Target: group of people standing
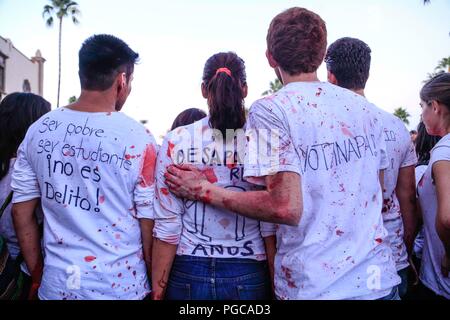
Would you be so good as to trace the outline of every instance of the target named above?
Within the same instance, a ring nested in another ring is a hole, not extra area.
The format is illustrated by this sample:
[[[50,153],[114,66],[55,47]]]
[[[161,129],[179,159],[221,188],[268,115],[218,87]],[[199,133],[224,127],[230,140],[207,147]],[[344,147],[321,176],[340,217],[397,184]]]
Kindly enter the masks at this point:
[[[294,7],[277,15],[270,24],[267,36],[267,61],[283,84],[282,89],[253,103],[247,116],[244,105],[248,90],[244,60],[233,52],[220,52],[207,59],[203,72],[201,92],[208,104],[208,115],[197,109],[190,109],[178,115],[160,147],[144,126],[120,112],[131,90],[134,66],[139,56],[121,40],[111,35],[95,35],[86,40],[79,51],[80,96],[74,104],[51,111],[49,102],[32,94],[18,93],[7,96],[0,104],[0,202],[3,206],[0,230],[13,265],[11,283],[21,278],[21,296],[42,299],[166,299],[170,300],[367,299],[397,300],[401,298],[450,299],[450,73],[444,73],[428,81],[420,92],[422,119],[415,147],[404,124],[394,116],[380,109],[365,98],[364,89],[369,76],[371,53],[369,46],[359,39],[341,38],[327,48],[327,29],[321,17],[307,9]],[[317,70],[324,60],[328,71],[328,82],[319,81]]]

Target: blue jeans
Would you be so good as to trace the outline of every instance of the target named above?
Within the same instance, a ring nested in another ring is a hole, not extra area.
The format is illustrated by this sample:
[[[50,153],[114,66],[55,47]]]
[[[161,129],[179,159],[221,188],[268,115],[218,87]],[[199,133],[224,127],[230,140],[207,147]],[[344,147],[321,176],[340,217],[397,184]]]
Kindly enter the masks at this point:
[[[272,298],[269,271],[266,261],[258,261],[249,259],[229,258],[213,258],[176,255],[174,261],[169,279],[165,296],[167,300],[268,300]]]
[[[400,277],[402,282],[398,285],[399,295],[402,299],[406,296],[408,289],[408,275],[409,269],[408,267],[406,268],[401,270],[397,272]]]
[[[399,291],[398,286],[395,286],[392,290],[387,296],[377,299],[378,300],[401,300],[399,295]]]

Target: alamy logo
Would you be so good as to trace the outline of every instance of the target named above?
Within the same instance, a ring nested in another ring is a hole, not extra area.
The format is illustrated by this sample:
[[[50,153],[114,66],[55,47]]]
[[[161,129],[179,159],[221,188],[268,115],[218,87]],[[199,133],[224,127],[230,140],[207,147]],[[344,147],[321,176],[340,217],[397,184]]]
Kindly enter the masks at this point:
[[[368,279],[367,280],[367,288],[370,290],[380,290],[381,288],[381,268],[375,265],[372,265],[367,268]]]
[[[66,285],[67,289],[72,290],[79,290],[81,287],[81,272],[80,267],[75,265],[71,265],[66,268],[66,272],[68,276],[67,280],[66,281]]]

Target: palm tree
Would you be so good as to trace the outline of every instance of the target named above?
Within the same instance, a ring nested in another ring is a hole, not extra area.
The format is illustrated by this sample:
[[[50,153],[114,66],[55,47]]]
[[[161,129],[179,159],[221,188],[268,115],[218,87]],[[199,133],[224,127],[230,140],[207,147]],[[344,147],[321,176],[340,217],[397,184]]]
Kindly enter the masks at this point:
[[[435,72],[429,73],[427,74],[428,78],[422,82],[426,83],[427,82],[436,76],[442,74],[446,72],[450,72],[450,57],[446,57],[448,58],[444,58],[439,61],[437,66],[434,71]]]
[[[272,94],[280,90],[283,86],[283,85],[279,79],[275,79],[274,81],[270,82],[270,89],[262,93],[263,96]]]
[[[434,69],[437,71],[441,71],[441,70],[445,72],[444,70],[447,70],[445,71],[450,72],[450,57],[446,57],[448,58],[444,58],[439,61],[438,66]]]
[[[395,109],[393,114],[399,118],[407,125],[410,123],[408,119],[411,115],[407,112],[407,110],[401,107],[400,107],[396,109]]]
[[[62,34],[62,25],[63,19],[70,16],[71,19],[74,24],[78,24],[79,22],[78,18],[80,14],[77,3],[69,0],[49,0],[51,5],[46,5],[44,6],[42,15],[45,20],[46,18],[46,24],[48,27],[52,27],[54,23],[54,13],[56,18],[59,22],[59,69],[58,82],[57,103],[57,107],[59,107],[60,94],[61,74],[61,56]]]

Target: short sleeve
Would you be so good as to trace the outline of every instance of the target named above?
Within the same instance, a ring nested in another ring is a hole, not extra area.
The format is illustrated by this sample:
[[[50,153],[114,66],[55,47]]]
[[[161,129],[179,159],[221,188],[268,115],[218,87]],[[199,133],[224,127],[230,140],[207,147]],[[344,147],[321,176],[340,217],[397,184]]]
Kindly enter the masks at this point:
[[[450,135],[447,135],[444,141],[444,138],[434,147],[431,153],[430,165],[432,165],[437,162],[440,161],[450,161]]]
[[[133,196],[136,212],[136,217],[139,219],[153,219],[154,217],[153,205],[155,193],[155,182],[154,173],[157,154],[157,145],[153,137],[147,134],[148,138],[141,162],[138,178],[135,185]]]
[[[29,155],[28,148],[29,144],[28,133],[19,147],[17,155],[17,159],[14,165],[11,180],[11,188],[13,192],[13,198],[12,203],[17,203],[24,202],[41,197],[41,193],[38,180],[34,169],[32,165],[32,160]]]
[[[172,155],[171,151],[173,146],[170,140],[170,134],[168,134],[162,145],[158,155],[155,174],[156,178],[155,195],[154,210],[155,222],[153,232],[154,237],[170,244],[177,245],[179,242],[182,230],[182,215],[184,212],[184,208],[183,201],[170,192],[168,187],[165,182],[164,175],[168,166],[174,163],[172,159]]]
[[[276,235],[276,224],[267,222],[260,221],[260,231],[261,235],[263,238],[272,236]]]
[[[417,164],[417,156],[415,150],[414,145],[410,139],[408,139],[408,147],[403,160],[400,167],[402,168],[405,167],[412,166]]]
[[[257,178],[275,174],[279,172],[294,172],[301,175],[300,159],[296,151],[291,137],[288,123],[279,107],[270,102],[271,101],[267,99],[257,101],[253,104],[250,110],[246,131],[247,140],[246,147],[244,175],[250,182],[258,183],[253,178]]]

